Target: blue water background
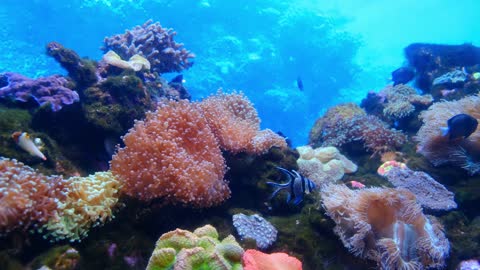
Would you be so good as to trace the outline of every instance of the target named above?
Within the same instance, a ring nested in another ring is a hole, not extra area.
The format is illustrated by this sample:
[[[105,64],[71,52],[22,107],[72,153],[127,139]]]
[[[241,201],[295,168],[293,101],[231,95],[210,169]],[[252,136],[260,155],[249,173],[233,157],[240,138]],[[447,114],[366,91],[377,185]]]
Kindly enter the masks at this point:
[[[369,90],[379,90],[387,84],[390,72],[403,64],[403,48],[412,42],[428,42],[450,44],[472,43],[480,46],[480,21],[478,17],[480,0],[422,0],[386,1],[380,0],[344,1],[202,0],[181,0],[175,1],[147,0],[1,0],[0,5],[0,71],[15,71],[34,78],[58,73],[65,74],[58,64],[44,54],[46,42],[57,41],[87,57],[99,60],[103,54],[100,48],[104,37],[119,33],[151,19],[177,31],[176,41],[183,42],[187,48],[196,54],[194,66],[185,73],[186,84],[194,99],[199,99],[216,92],[217,88],[242,90],[255,103],[262,121],[262,127],[284,132],[297,146],[307,143],[308,131],[316,118],[329,107],[340,102],[359,102]],[[301,92],[296,85],[297,75],[302,78],[305,89]],[[176,74],[165,74],[170,77]]]

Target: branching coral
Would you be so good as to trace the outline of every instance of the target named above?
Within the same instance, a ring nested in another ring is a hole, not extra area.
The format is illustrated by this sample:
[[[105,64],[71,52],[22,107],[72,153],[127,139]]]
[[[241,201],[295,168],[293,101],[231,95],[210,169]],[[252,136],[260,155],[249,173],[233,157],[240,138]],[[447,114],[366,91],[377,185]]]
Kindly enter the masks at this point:
[[[444,164],[451,164],[463,168],[473,175],[480,172],[480,131],[478,129],[466,139],[459,138],[451,141],[448,136],[442,136],[440,128],[447,126],[447,121],[452,117],[460,113],[468,114],[480,120],[480,95],[466,97],[456,101],[445,101],[436,103],[431,106],[420,114],[423,124],[414,139],[418,142],[417,151],[427,158],[431,162],[436,166]]]
[[[195,57],[193,53],[185,49],[181,43],[176,43],[173,39],[176,33],[173,29],[166,29],[161,27],[160,22],[152,23],[151,19],[142,25],[126,31],[125,33],[104,38],[104,52],[111,50],[117,53],[123,59],[128,59],[137,54],[143,55],[150,63],[153,70],[160,73],[173,72],[178,72],[191,67],[193,63],[189,60]]]
[[[448,255],[450,246],[444,234],[441,224],[433,217],[424,215],[413,194],[405,189],[371,188],[359,190],[351,190],[344,185],[329,185],[322,190],[322,203],[328,215],[335,221],[336,225],[334,232],[339,236],[343,243],[354,255],[376,261],[381,269],[409,269],[442,268]]]
[[[192,103],[183,100],[178,102],[172,101],[167,101],[159,106],[157,112],[147,113],[146,120],[136,122],[134,127],[124,137],[125,147],[119,150],[111,162],[112,171],[124,185],[123,190],[126,194],[144,200],[148,200],[161,197],[169,202],[190,204],[196,206],[208,207],[219,203],[229,197],[230,192],[226,183],[223,179],[226,168],[218,143],[200,109]]]
[[[234,237],[230,235],[220,241],[218,233],[214,227],[210,225],[206,225],[196,229],[193,233],[189,231],[179,229],[163,234],[158,240],[155,247],[146,269],[149,270],[165,270],[169,269],[182,270],[196,270],[207,269],[230,270],[241,270],[241,259],[244,251],[236,241]]]

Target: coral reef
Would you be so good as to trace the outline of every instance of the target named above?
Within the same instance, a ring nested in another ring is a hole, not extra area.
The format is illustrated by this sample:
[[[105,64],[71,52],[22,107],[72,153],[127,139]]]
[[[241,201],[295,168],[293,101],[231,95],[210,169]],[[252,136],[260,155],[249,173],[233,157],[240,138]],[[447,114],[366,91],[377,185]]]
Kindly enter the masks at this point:
[[[297,161],[298,168],[301,174],[315,182],[315,184],[319,187],[329,183],[335,183],[343,177],[345,173],[353,173],[357,171],[357,166],[338,151],[338,149],[334,147],[321,147],[313,149],[311,146],[301,146],[296,148],[300,155]]]
[[[125,147],[120,149],[111,162],[111,168],[113,173],[123,185],[122,191],[128,195],[144,200],[150,200],[156,198],[163,198],[168,202],[189,204],[199,207],[206,207],[218,204],[228,198],[230,194],[227,184],[223,179],[226,168],[218,143],[200,109],[192,103],[182,100],[178,102],[167,101],[159,106],[157,112],[147,113],[146,120],[136,122],[134,127],[124,137]]]
[[[380,269],[409,269],[442,268],[449,253],[450,244],[444,234],[441,224],[432,216],[425,216],[422,212],[421,207],[416,203],[415,195],[405,189],[369,188],[354,191],[343,185],[329,185],[322,190],[322,204],[327,213],[336,223],[334,231],[341,239],[345,247],[349,249],[354,255],[376,261]]]
[[[212,225],[205,225],[192,232],[179,229],[163,234],[158,240],[148,263],[147,270],[161,270],[165,269],[188,270],[214,269],[225,270],[242,270],[241,261],[244,251],[236,241],[234,237],[230,235],[220,241],[217,230]]]
[[[62,199],[67,191],[67,184],[61,177],[55,176],[44,176],[31,168],[18,161],[0,157],[0,234],[7,233],[15,229],[27,229],[33,224],[39,224],[46,223],[58,209],[58,201]]]
[[[216,95],[212,95],[200,102],[199,105],[213,132],[218,139],[221,148],[233,152],[246,152],[259,154],[264,153],[273,146],[286,147],[285,139],[268,129],[264,130],[260,130],[260,121],[257,112],[250,101],[241,93],[237,93],[225,94],[219,91]]]
[[[314,146],[330,146],[341,147],[346,144],[358,141],[362,142],[365,149],[376,154],[393,150],[401,146],[406,140],[405,136],[400,132],[389,128],[385,123],[375,116],[366,114],[360,107],[352,103],[349,103],[336,106],[328,110],[325,115],[317,120],[310,132],[309,143]]]
[[[241,213],[233,215],[232,220],[233,220],[233,224],[242,240],[247,239],[252,239],[256,241],[256,246],[260,249],[264,250],[268,248],[276,241],[277,237],[277,232],[276,228],[265,219],[257,214],[252,215],[248,216]]]
[[[289,255],[285,253],[278,253],[266,254],[256,250],[250,249],[245,251],[242,258],[242,263],[244,267],[244,270],[302,270],[302,262],[296,258]]]
[[[185,49],[181,43],[176,43],[173,38],[177,33],[171,29],[162,28],[159,22],[154,23],[150,20],[141,25],[127,31],[123,34],[120,34],[104,38],[104,52],[111,50],[117,53],[122,59],[127,59],[137,54],[143,55],[150,63],[152,70],[159,73],[178,72],[191,67],[193,63],[190,60],[195,57],[193,53]]]
[[[46,104],[50,104],[52,111],[59,111],[64,106],[79,101],[79,96],[77,92],[70,89],[69,87],[69,81],[64,77],[57,75],[35,79],[31,79],[16,73],[7,72],[0,74],[0,98],[8,98],[22,102],[27,102],[31,99],[35,101],[38,105],[42,106]]]
[[[450,140],[448,136],[442,136],[440,128],[447,126],[447,121],[452,117],[460,113],[468,114],[480,120],[480,96],[469,96],[456,101],[448,101],[438,102],[434,104],[420,114],[420,119],[424,122],[414,139],[418,142],[417,151],[424,156],[435,166],[446,164],[450,164],[464,169],[470,174],[477,174],[480,170],[480,132],[478,128],[475,132],[465,139],[461,138],[454,140]]]
[[[394,167],[384,174],[388,181],[394,185],[395,187],[404,188],[415,194],[417,201],[424,209],[439,210],[449,210],[457,208],[457,205],[454,200],[454,194],[446,189],[444,186],[436,181],[431,176],[424,172],[420,171],[414,171],[407,168]]]

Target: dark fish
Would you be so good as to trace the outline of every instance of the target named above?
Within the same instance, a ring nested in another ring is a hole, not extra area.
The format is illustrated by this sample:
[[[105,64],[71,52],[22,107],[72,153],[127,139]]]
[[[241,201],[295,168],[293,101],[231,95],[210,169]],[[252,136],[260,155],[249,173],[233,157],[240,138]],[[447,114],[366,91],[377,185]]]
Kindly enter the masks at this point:
[[[281,171],[287,176],[289,180],[287,183],[281,184],[273,182],[267,182],[267,184],[277,187],[270,197],[270,199],[274,198],[281,190],[287,190],[288,194],[287,203],[290,203],[293,199],[293,204],[297,205],[303,201],[304,195],[312,192],[316,187],[314,182],[307,178],[301,175],[294,170],[290,171],[280,167],[276,167]]]
[[[275,133],[279,134],[278,135],[284,138],[286,142],[288,147],[292,147],[292,143],[291,139],[284,134],[280,131],[279,131]]]
[[[462,138],[467,138],[477,129],[478,123],[477,119],[467,114],[458,114],[449,119],[447,122],[448,127],[441,128],[443,137],[448,135],[450,140],[459,138],[464,137]]]
[[[171,80],[170,83],[183,83],[183,75],[181,74],[179,75],[178,75]]]
[[[298,76],[296,81],[298,89],[302,91],[304,90],[304,87],[303,82],[300,76]]]
[[[413,79],[415,75],[415,73],[413,69],[409,67],[401,67],[392,72],[392,81],[394,82],[394,86],[398,85],[399,84],[403,84],[407,83]]]

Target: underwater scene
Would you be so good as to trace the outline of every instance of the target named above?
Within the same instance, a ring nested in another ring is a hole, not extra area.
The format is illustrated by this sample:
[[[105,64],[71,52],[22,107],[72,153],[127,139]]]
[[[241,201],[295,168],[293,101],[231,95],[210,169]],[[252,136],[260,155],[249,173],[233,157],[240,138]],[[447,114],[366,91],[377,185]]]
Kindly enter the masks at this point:
[[[0,5],[0,265],[0,270],[90,270],[97,269],[198,270],[447,269],[480,270],[480,45],[479,0],[326,1],[322,0],[69,0],[1,0]]]

